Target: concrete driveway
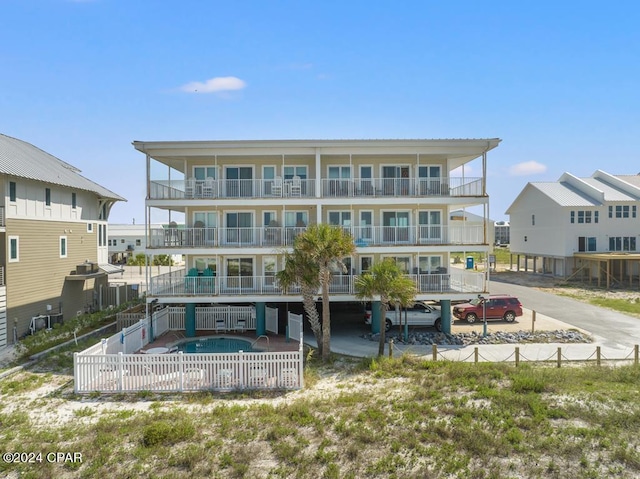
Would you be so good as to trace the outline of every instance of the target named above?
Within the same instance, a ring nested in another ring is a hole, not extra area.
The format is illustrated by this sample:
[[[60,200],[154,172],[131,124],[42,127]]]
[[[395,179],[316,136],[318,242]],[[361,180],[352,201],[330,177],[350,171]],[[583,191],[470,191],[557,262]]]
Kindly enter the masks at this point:
[[[576,328],[589,332],[597,343],[609,348],[626,349],[640,343],[640,318],[637,318],[572,299],[545,292],[535,288],[512,284],[492,279],[490,285],[490,294],[508,294],[518,297],[525,308],[549,317]]]

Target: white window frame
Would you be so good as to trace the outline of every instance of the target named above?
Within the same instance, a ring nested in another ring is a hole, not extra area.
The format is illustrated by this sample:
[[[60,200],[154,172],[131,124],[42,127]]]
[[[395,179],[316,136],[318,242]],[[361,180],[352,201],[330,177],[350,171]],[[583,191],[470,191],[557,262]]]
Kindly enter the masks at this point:
[[[339,222],[336,226],[346,227],[350,227],[354,225],[353,216],[353,212],[350,210],[327,210],[327,223],[332,224],[329,220],[331,214],[339,214]],[[343,215],[346,214],[350,214],[348,224],[345,225]]]
[[[218,166],[214,165],[194,165],[192,169],[193,178],[194,178],[198,181],[203,181],[210,177],[217,181],[218,177]],[[205,174],[204,178],[198,179],[196,175],[196,169],[204,169]],[[210,169],[213,171],[213,177],[208,175]]]
[[[19,236],[13,235],[9,236],[8,235],[8,239],[7,243],[8,247],[7,258],[8,262],[19,262]],[[16,256],[14,259],[11,255],[11,244],[15,239],[16,245]]]
[[[94,229],[93,228],[93,223],[89,223],[91,222],[87,223],[87,227],[86,229],[87,233],[93,233]]]
[[[62,258],[67,258],[68,256],[68,239],[66,235],[61,235],[63,236],[59,236],[59,257]]]

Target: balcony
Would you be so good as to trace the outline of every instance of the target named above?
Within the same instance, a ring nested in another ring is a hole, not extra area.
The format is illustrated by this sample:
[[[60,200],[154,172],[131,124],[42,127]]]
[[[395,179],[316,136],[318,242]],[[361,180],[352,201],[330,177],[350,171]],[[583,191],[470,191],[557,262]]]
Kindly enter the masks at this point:
[[[316,179],[258,180],[254,179],[240,180],[202,180],[188,179],[186,180],[158,181],[151,182],[149,199],[195,199],[272,198],[316,198]],[[342,197],[357,198],[386,197],[443,197],[482,196],[482,178],[443,177],[434,179],[414,178],[326,179],[318,180],[322,198],[338,198]]]
[[[156,276],[150,280],[149,295],[155,297],[198,296],[234,296],[287,295],[300,296],[299,288],[282,289],[274,276],[185,276],[184,269],[173,273]],[[484,286],[484,273],[462,271],[445,274],[414,274],[408,275],[415,283],[419,294],[448,294],[467,293],[471,295],[485,291]],[[333,274],[330,286],[330,295],[355,295],[354,282],[358,275],[351,275]]]
[[[286,227],[274,226],[271,227],[221,228],[157,228],[151,230],[149,248],[174,248],[179,249],[217,247],[236,247],[240,248],[255,247],[273,247],[292,246],[296,236],[305,231],[307,227]],[[365,226],[343,227],[353,236],[356,247],[406,245],[475,245],[484,244],[484,228],[480,225],[469,226],[451,225],[421,225],[417,226]]]

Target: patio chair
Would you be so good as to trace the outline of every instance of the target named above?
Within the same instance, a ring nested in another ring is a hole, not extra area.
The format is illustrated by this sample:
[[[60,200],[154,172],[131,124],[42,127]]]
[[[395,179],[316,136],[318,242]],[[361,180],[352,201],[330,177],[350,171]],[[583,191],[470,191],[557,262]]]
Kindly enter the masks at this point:
[[[280,177],[275,177],[272,183],[271,188],[271,194],[274,196],[282,196],[282,189],[283,185],[282,178]]]
[[[280,374],[279,381],[279,387],[286,388],[294,388],[299,386],[298,375],[297,370],[292,368],[288,368],[282,370]]]
[[[207,177],[209,178],[206,178],[202,187],[202,196],[205,198],[213,198],[215,195],[215,180],[211,177]]]
[[[301,196],[301,180],[300,176],[295,176],[293,177],[290,188],[290,196]]]
[[[185,197],[188,198],[192,198],[195,196],[196,186],[196,182],[195,178],[192,177],[185,180]]]
[[[214,388],[223,389],[232,389],[237,387],[237,382],[234,375],[233,370],[229,369],[220,369],[217,373],[214,378],[213,385]]]
[[[240,319],[236,319],[233,326],[233,330],[235,331],[239,331],[244,332],[246,329],[246,319],[242,318],[238,318]]]

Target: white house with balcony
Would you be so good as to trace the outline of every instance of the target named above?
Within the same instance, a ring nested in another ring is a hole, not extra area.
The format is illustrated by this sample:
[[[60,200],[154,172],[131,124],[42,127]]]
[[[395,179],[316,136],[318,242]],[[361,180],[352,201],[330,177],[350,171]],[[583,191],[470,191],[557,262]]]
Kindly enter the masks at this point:
[[[258,330],[262,311],[266,302],[296,302],[302,300],[297,290],[282,290],[275,280],[275,273],[283,267],[283,249],[291,247],[295,237],[313,223],[327,223],[341,226],[351,233],[357,247],[357,253],[346,260],[347,272],[336,272],[331,283],[331,301],[355,301],[354,279],[383,258],[392,257],[417,284],[419,299],[439,300],[445,310],[452,299],[465,299],[488,290],[485,274],[450,267],[450,253],[455,251],[488,252],[491,243],[483,223],[467,224],[450,220],[450,211],[473,207],[489,211],[485,177],[467,177],[463,166],[475,160],[482,162],[481,171],[486,171],[487,153],[499,144],[500,139],[466,139],[462,140],[292,140],[238,141],[134,141],[133,146],[147,156],[147,219],[157,210],[166,210],[172,228],[160,228],[148,225],[147,254],[185,254],[186,269],[151,279],[147,301],[185,304],[255,302],[257,310]],[[184,225],[171,222],[172,215],[184,219]]]
[[[506,212],[510,215],[510,239],[512,258],[516,257],[516,268],[564,277],[595,281],[608,287],[614,282],[637,283],[640,263],[640,221],[638,216],[640,207],[640,175],[613,175],[598,169],[591,177],[579,178],[569,173],[564,173],[557,182],[544,182],[528,183]]]

